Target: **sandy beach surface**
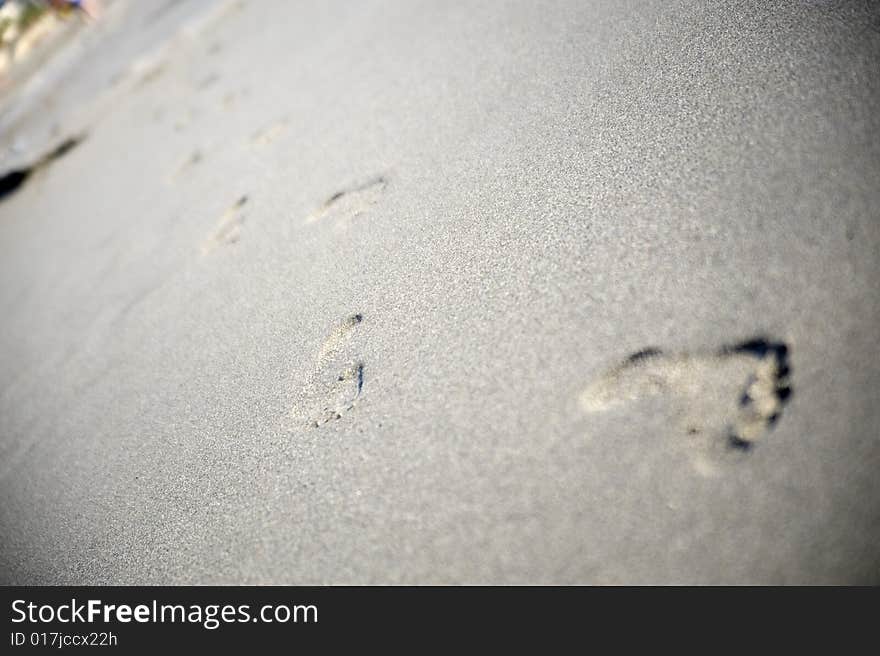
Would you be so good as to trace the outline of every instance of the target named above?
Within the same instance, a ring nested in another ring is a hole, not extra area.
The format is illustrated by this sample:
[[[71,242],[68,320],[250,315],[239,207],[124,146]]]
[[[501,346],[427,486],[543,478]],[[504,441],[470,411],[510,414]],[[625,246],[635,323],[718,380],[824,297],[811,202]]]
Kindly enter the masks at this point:
[[[880,10],[872,2],[350,2],[143,2],[116,0],[96,24],[75,26],[41,67],[1,91],[0,176],[16,172],[0,201],[0,584],[414,583],[879,583],[880,545]]]

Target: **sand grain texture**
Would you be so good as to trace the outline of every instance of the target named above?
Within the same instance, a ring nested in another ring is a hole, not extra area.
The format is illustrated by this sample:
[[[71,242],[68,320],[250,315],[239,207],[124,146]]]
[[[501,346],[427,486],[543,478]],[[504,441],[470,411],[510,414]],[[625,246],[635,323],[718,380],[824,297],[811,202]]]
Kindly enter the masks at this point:
[[[878,360],[880,217],[880,36],[872,3],[518,2],[504,4],[180,2],[159,13],[147,3],[116,0],[97,29],[81,31],[38,79],[4,95],[0,115],[3,173],[31,164],[71,136],[89,136],[0,200],[0,583],[877,583],[880,579],[880,364]],[[776,409],[777,363],[750,356],[720,357],[718,349],[764,335],[788,346],[790,396]],[[733,421],[753,445],[695,460],[693,427],[707,440]],[[608,374],[629,356],[652,345],[663,353],[642,363],[655,378]]]

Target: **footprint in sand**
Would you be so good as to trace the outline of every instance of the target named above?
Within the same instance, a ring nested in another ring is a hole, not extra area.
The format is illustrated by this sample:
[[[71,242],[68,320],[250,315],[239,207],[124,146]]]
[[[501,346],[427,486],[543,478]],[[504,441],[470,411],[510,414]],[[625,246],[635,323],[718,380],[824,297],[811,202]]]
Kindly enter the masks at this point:
[[[340,418],[355,407],[363,391],[364,383],[364,363],[360,358],[352,356],[352,333],[364,322],[363,315],[358,313],[347,318],[337,326],[325,340],[319,352],[314,366],[305,384],[296,396],[292,414],[296,421],[310,427],[316,428]]]
[[[220,100],[220,108],[227,111],[231,110],[242,100],[246,98],[250,95],[250,88],[243,88],[241,89],[227,91]]]
[[[321,221],[333,221],[337,228],[343,227],[347,222],[355,219],[366,212],[380,200],[388,184],[387,177],[379,176],[359,186],[339,191],[334,194],[306,218],[305,223],[312,224]]]
[[[139,70],[140,76],[135,84],[135,88],[138,89],[145,87],[162,77],[167,71],[167,65],[163,62],[159,62],[157,63],[150,63],[143,68]]]
[[[288,118],[284,118],[275,121],[265,126],[253,134],[251,138],[251,144],[256,147],[264,146],[274,141],[286,130],[288,123]]]
[[[580,399],[582,408],[589,413],[605,412],[652,397],[661,397],[670,403],[677,421],[677,431],[691,442],[695,467],[703,474],[715,473],[713,461],[729,450],[748,451],[773,428],[791,396],[789,349],[785,343],[761,338],[755,338],[730,346],[724,346],[714,352],[669,354],[653,348],[639,351],[602,375],[582,392]]]
[[[184,132],[194,121],[198,117],[200,112],[191,108],[187,108],[180,114],[179,114],[174,123],[173,128],[177,132]]]
[[[241,197],[231,206],[227,209],[221,217],[215,230],[212,234],[204,243],[202,247],[202,254],[207,255],[214,251],[218,247],[235,243],[239,240],[243,223],[245,218],[242,209],[249,199],[246,195]]]
[[[172,183],[177,182],[180,178],[184,176],[204,159],[204,156],[201,150],[195,149],[191,154],[181,161],[172,173],[168,178],[168,181]]]
[[[216,73],[210,73],[195,84],[195,89],[198,91],[203,91],[213,86],[221,80],[221,76]]]

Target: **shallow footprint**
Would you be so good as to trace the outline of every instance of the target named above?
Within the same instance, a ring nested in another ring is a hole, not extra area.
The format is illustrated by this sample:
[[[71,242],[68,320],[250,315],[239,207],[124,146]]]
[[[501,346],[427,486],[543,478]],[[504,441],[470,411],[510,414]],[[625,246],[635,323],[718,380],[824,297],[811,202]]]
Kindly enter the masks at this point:
[[[337,227],[349,220],[355,219],[377,203],[383,194],[388,184],[387,178],[380,176],[359,186],[337,192],[330,197],[318,208],[307,217],[305,223],[310,224],[320,221],[335,220]]]
[[[316,428],[334,420],[341,419],[343,414],[353,409],[361,395],[364,387],[364,364],[359,358],[351,357],[351,334],[363,321],[362,314],[356,314],[349,317],[336,327],[324,341],[316,359],[315,365],[306,382],[296,397],[292,414],[297,423]]]
[[[783,408],[791,396],[790,373],[787,344],[759,337],[733,345],[724,346],[713,352],[668,354],[652,347],[633,354],[601,376],[583,391],[580,398],[582,408],[589,413],[604,412],[628,404],[659,396],[674,405],[673,411],[678,424],[676,428],[693,446],[694,465],[704,474],[714,471],[713,462],[726,450],[746,451],[767,434],[779,419]]]
[[[309,397],[309,402],[305,404],[302,409],[308,411],[302,416],[306,421],[307,425],[317,428],[331,421],[341,419],[343,414],[353,409],[362,392],[364,379],[364,366],[361,362],[352,363],[341,371],[333,381],[317,379],[312,381],[304,396]]]
[[[168,177],[169,182],[174,183],[203,161],[204,156],[201,150],[195,149],[190,155],[180,162],[173,172]]]
[[[276,140],[286,130],[288,123],[288,118],[282,118],[271,123],[265,126],[253,134],[251,138],[251,144],[258,147],[266,145]]]
[[[244,215],[242,211],[243,206],[247,203],[248,199],[246,195],[241,197],[227,209],[221,217],[214,232],[204,243],[202,247],[202,254],[206,256],[220,246],[232,244],[239,240],[241,233],[241,228],[244,222]]]

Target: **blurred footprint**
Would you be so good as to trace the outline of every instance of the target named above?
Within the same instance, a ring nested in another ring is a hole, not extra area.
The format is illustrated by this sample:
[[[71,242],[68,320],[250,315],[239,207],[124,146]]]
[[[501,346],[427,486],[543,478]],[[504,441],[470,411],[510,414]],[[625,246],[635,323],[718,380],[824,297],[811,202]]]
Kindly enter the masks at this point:
[[[693,448],[694,464],[701,473],[709,474],[714,471],[713,460],[720,458],[725,450],[747,451],[770,431],[778,420],[791,395],[789,351],[785,343],[759,337],[729,346],[724,346],[712,353],[668,354],[654,348],[639,351],[602,375],[584,390],[580,397],[581,406],[588,413],[604,412],[653,397],[661,397],[670,404],[678,422],[677,432],[687,437]]]
[[[262,128],[252,135],[251,140],[252,145],[257,146],[264,146],[274,141],[286,130],[288,123],[288,119],[284,118],[275,121]]]
[[[388,184],[388,180],[383,176],[379,176],[359,186],[337,192],[330,197],[317,209],[306,218],[305,223],[312,224],[321,221],[335,221],[337,226],[354,219],[366,212],[380,200]]]
[[[239,240],[241,233],[241,228],[244,221],[244,215],[242,211],[243,206],[247,203],[248,197],[245,195],[240,198],[224,212],[219,221],[217,227],[213,233],[205,242],[202,247],[202,255],[208,255],[218,247],[235,243]]]
[[[169,181],[173,183],[185,175],[194,167],[201,162],[204,158],[202,151],[198,149],[196,149],[186,158],[179,164],[169,177]]]

